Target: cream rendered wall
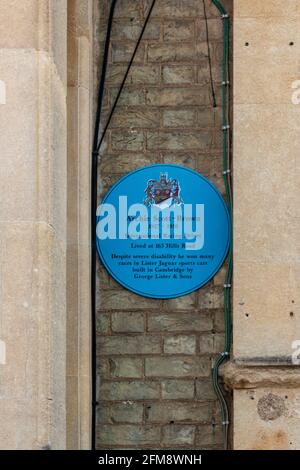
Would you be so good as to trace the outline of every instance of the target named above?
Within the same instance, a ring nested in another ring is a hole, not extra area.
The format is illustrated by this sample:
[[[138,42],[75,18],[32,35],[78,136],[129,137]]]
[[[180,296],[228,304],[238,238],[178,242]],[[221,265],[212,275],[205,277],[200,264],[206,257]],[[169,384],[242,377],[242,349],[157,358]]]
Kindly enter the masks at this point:
[[[1,22],[0,79],[6,84],[6,104],[0,105],[1,135],[0,179],[1,183],[0,221],[1,233],[1,286],[0,339],[6,344],[6,363],[0,366],[0,414],[1,418],[0,445],[1,449],[39,449],[64,447],[66,439],[65,419],[66,295],[66,215],[67,178],[66,155],[66,42],[67,6],[65,2],[24,0],[23,2],[0,0]]]
[[[68,87],[67,91],[68,127],[68,142],[67,179],[68,183],[67,226],[67,238],[68,242],[67,255],[67,449],[91,449],[91,373],[90,298],[90,165],[92,126],[92,44],[92,20],[93,0],[68,0]]]
[[[234,315],[233,364],[227,368],[227,379],[234,388],[234,417],[233,428],[235,449],[300,449],[300,389],[295,379],[300,370],[292,361],[294,341],[300,340],[300,188],[299,184],[300,172],[299,154],[300,140],[300,106],[293,103],[292,98],[294,82],[300,79],[300,2],[293,0],[235,0],[234,5],[234,195]]]
[[[0,0],[0,120],[1,132],[0,177],[1,192],[0,207],[0,306],[0,421],[0,449],[43,449],[90,448],[90,394],[89,225],[89,161],[90,157],[89,58],[88,30],[90,26],[92,1],[42,0]],[[70,276],[75,255],[76,259],[72,280]],[[74,51],[69,51],[72,44],[76,46]],[[67,43],[70,58],[67,62]],[[77,301],[71,304],[72,296]]]

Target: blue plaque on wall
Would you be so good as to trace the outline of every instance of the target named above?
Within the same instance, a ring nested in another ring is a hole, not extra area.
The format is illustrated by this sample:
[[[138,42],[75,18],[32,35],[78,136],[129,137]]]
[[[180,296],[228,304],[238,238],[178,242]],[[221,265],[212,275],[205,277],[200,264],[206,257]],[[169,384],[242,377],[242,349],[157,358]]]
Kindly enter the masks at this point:
[[[141,168],[123,177],[110,189],[97,209],[97,250],[104,265],[113,278],[126,288],[140,295],[153,298],[174,298],[188,294],[205,285],[220,269],[226,257],[229,247],[231,226],[227,207],[220,193],[212,183],[200,174],[188,168],[175,165],[158,164]]]

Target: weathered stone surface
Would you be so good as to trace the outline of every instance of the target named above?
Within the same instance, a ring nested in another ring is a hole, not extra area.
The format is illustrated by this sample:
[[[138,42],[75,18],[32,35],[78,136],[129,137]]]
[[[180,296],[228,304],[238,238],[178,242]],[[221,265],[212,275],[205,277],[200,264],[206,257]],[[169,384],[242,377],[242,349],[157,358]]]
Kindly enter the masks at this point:
[[[132,445],[133,441],[135,445],[153,444],[159,443],[160,437],[159,429],[154,426],[121,425],[114,424],[116,425],[103,425],[99,426],[98,436],[101,443],[109,445]]]
[[[122,333],[127,332],[143,332],[145,328],[144,314],[143,313],[122,312],[118,313],[112,313],[112,331]]]
[[[170,110],[168,109],[163,111],[163,115],[162,118],[164,127],[182,127],[182,125],[189,127],[195,127],[197,123],[197,117],[196,110],[192,109],[183,110],[177,109],[179,110]]]
[[[111,136],[112,144],[112,150],[130,150],[135,151],[142,150],[143,146],[144,136],[142,132],[134,130],[131,131],[123,132],[117,131],[113,131]]]
[[[223,38],[223,29],[222,24],[219,20],[218,18],[209,19],[208,24],[209,37],[210,41],[218,41],[222,42]],[[206,27],[205,20],[203,19],[199,19],[196,24],[196,37],[197,37],[199,41],[206,41]]]
[[[171,379],[169,380],[162,381],[162,398],[167,399],[192,399],[194,396],[194,381],[190,380],[177,380]]]
[[[141,423],[143,419],[143,405],[138,403],[132,402],[127,402],[125,403],[120,403],[111,405],[110,410],[110,418],[113,423]]]
[[[177,336],[169,336],[165,337],[164,342],[164,352],[168,354],[194,354],[196,351],[196,336],[189,336],[179,335]]]
[[[159,119],[160,115],[158,110],[149,109],[131,109],[127,107],[124,109],[119,109],[118,113],[117,113],[112,120],[111,127],[120,128],[124,127],[133,128],[152,128],[159,127]]]
[[[112,59],[114,63],[125,63],[127,64],[130,60],[134,49],[135,43],[118,42],[114,42],[113,44],[112,42]],[[136,54],[135,61],[135,63],[142,63],[143,61],[144,53],[145,55],[144,45],[142,44]]]
[[[184,18],[189,17],[194,18],[203,15],[203,4],[195,0],[161,0],[155,8],[154,15],[161,18],[165,17],[170,18]]]
[[[127,87],[125,86],[119,99],[118,104],[120,106],[135,106],[144,105],[145,103],[145,91],[142,89],[135,89],[135,87],[129,86]],[[109,98],[110,106],[113,106],[114,103],[118,92],[120,88],[111,88],[109,94]]]
[[[198,118],[197,123],[199,127],[204,128],[211,128],[217,126],[221,129],[221,119],[220,112],[216,109],[212,109],[209,107],[203,108],[205,107],[199,107],[197,111],[198,111]]]
[[[126,20],[120,20],[115,20],[113,29],[111,34],[112,40],[124,40],[137,41],[142,29],[144,22],[139,20],[138,21]],[[151,40],[160,39],[160,29],[161,25],[159,21],[149,19],[146,30],[143,36],[144,39]],[[103,22],[103,31],[106,32],[107,26],[106,22]]]
[[[101,306],[106,307],[106,309],[110,309],[124,311],[124,309],[132,310],[133,309],[138,309],[140,310],[144,308],[147,309],[159,309],[160,305],[160,301],[155,299],[150,299],[139,296],[133,294],[129,295],[128,291],[124,290],[118,291],[114,290],[106,291],[102,293]]]
[[[193,131],[177,132],[173,131],[157,132],[151,132],[150,130],[147,134],[147,148],[153,150],[159,149],[172,150],[184,150],[188,147],[193,150],[203,150],[207,149],[211,146],[212,140],[211,134],[207,132],[200,133],[197,131]]]
[[[133,336],[117,335],[119,336],[101,337],[98,340],[98,350],[100,354],[138,354],[161,353],[161,345],[160,338],[156,336],[145,335]]]
[[[194,83],[195,79],[195,66],[185,66],[179,65],[181,66],[164,66],[162,70],[163,82],[167,84],[183,84],[185,83],[190,84]]]
[[[98,395],[101,400],[108,400],[112,401],[117,400],[143,400],[159,398],[160,394],[160,385],[158,382],[144,381],[124,381],[120,382],[104,382],[100,383]]]
[[[299,425],[297,421],[299,394],[295,384],[297,372],[292,367],[293,342],[297,337],[299,291],[298,287],[299,267],[299,224],[297,199],[299,172],[297,161],[297,147],[299,143],[299,133],[295,127],[299,110],[297,105],[292,104],[292,84],[298,72],[297,64],[299,29],[299,6],[297,2],[259,1],[247,2],[235,2],[234,61],[234,82],[239,85],[235,88],[234,111],[235,140],[234,146],[235,190],[235,232],[234,236],[235,268],[239,275],[235,277],[233,299],[234,325],[233,356],[235,363],[224,370],[227,384],[234,388],[234,449],[299,449]],[[255,82],[249,79],[248,70],[255,64],[256,71]],[[247,231],[244,224],[252,218],[253,230]],[[251,196],[247,190],[255,180],[256,190]],[[274,205],[274,193],[278,202]],[[291,165],[295,169],[290,173]]]
[[[146,165],[157,162],[152,153],[150,155],[142,153],[140,155],[135,153],[123,153],[120,155],[105,153],[101,159],[99,166],[102,175],[111,175],[115,173],[119,175],[121,171],[122,172],[128,171],[128,172]]]
[[[194,44],[155,44],[150,45],[148,49],[147,55],[147,59],[149,63],[161,63],[178,62],[187,64],[193,63],[195,56],[196,50]]]
[[[156,89],[148,89],[146,92],[146,104],[153,106],[198,106],[205,106],[210,104],[211,98],[207,91],[206,87],[199,86],[194,88],[163,88],[158,90]],[[188,141],[185,147],[190,148]]]
[[[242,0],[236,3],[235,8],[235,16],[238,18],[277,18],[288,17],[292,18],[300,16],[300,8],[298,3],[291,0],[286,0],[284,3],[280,0],[272,0],[268,3],[263,3],[256,1],[250,3],[246,0]]]
[[[97,316],[97,326],[96,324],[97,332],[99,332],[101,334],[105,334],[109,333],[110,329],[110,315],[103,313],[101,313],[101,314]]]
[[[183,310],[187,311],[190,310],[194,310],[196,305],[196,294],[194,293],[190,293],[192,294],[186,295],[184,296],[179,298],[169,299],[167,306],[168,310],[173,311],[171,312],[178,310]]]
[[[150,0],[143,0],[142,2],[138,2],[135,0],[118,0],[116,7],[115,14],[115,18],[130,18],[128,19],[137,18],[143,18],[147,12],[150,5]],[[103,0],[103,8],[102,13],[107,17],[109,10],[110,4],[109,0]]]
[[[211,446],[218,445],[221,449],[223,441],[223,436],[222,427],[220,426],[206,425],[202,425],[198,427],[197,431],[196,440],[196,444],[202,446]]]
[[[299,412],[299,389],[289,388],[261,388],[257,389],[243,390],[234,390],[235,416],[234,439],[235,449],[256,450],[294,450],[299,448],[299,434],[298,430]],[[244,426],[244,430],[242,430],[242,423],[245,418],[245,410],[247,422],[251,423],[251,426]]]
[[[148,316],[148,327],[149,331],[167,331],[171,332],[190,331],[208,331],[212,329],[213,322],[211,316],[202,312],[196,313],[182,313],[174,314],[170,313],[162,315],[163,314],[152,314]]]
[[[224,313],[224,309],[216,309],[218,310],[214,310],[213,317],[214,315],[214,330],[219,332],[223,332],[225,327]]]
[[[129,74],[126,82],[128,85],[133,84],[137,85],[142,84],[156,84],[159,80],[159,65],[133,65]],[[117,85],[121,83],[123,78],[126,71],[126,64],[122,65],[116,65],[110,68],[107,72],[107,80],[110,85]]]
[[[199,304],[200,308],[211,309],[219,309],[223,307],[223,288],[214,287],[212,288],[203,288],[199,293]]]
[[[163,39],[165,42],[172,41],[186,41],[194,39],[195,29],[195,24],[194,20],[185,20],[179,19],[181,20],[177,20],[165,21],[164,24],[163,35]]]
[[[208,334],[202,334],[199,339],[199,347],[200,353],[205,354],[215,354],[224,350],[224,334],[210,334],[206,333]]]
[[[114,357],[109,359],[110,369],[111,376],[117,378],[137,378],[142,377],[143,373],[143,360],[139,358],[133,357]],[[103,361],[102,357],[100,360]]]
[[[221,372],[223,379],[228,388],[239,389],[254,389],[264,387],[280,387],[285,388],[292,387],[296,388],[300,386],[300,375],[297,367],[283,367],[279,364],[275,366],[260,365],[260,367],[254,367],[249,364],[242,365],[232,361],[227,363],[222,367]]]
[[[148,422],[168,422],[172,421],[176,423],[179,422],[187,422],[200,423],[207,422],[211,421],[212,417],[212,407],[205,404],[191,403],[179,403],[175,407],[173,403],[151,403],[147,408],[146,414],[146,418]]]
[[[191,168],[194,169],[196,168],[196,164],[195,157],[193,153],[194,152],[186,153],[176,153],[178,152],[170,153],[168,152],[164,154],[163,158],[163,162],[167,164],[176,164],[186,166]]]
[[[185,425],[178,425],[174,424],[174,425],[165,426],[163,429],[163,444],[172,446],[177,445],[191,445],[194,443],[195,435],[195,430],[196,430],[195,426]]]
[[[205,358],[197,357],[191,356],[193,357],[171,357],[149,358],[145,358],[145,364],[146,376],[153,377],[209,377],[211,369],[210,361]]]
[[[211,400],[216,400],[216,396],[215,392],[213,388],[212,382],[211,380],[199,379],[200,380],[196,380],[196,398],[202,401]]]

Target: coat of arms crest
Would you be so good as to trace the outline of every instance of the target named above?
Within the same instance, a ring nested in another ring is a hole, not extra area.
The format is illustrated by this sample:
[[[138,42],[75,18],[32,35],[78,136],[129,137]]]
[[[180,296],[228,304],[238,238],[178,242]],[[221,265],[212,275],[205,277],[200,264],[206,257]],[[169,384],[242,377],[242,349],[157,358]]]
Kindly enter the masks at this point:
[[[179,205],[183,203],[183,201],[180,195],[181,188],[178,180],[169,178],[167,173],[161,173],[159,180],[152,179],[148,181],[146,189],[145,188],[146,197],[143,203],[148,207],[152,205],[157,205],[162,208],[169,207],[175,204]]]

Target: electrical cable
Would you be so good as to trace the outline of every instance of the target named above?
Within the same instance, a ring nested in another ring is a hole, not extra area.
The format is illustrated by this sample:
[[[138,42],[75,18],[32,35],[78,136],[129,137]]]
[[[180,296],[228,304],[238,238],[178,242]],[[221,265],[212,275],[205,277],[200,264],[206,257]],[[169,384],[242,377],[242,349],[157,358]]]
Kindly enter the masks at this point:
[[[122,92],[126,81],[134,60],[145,30],[156,2],[156,0],[153,0],[148,12],[148,13],[141,31],[135,47],[133,53],[129,62],[123,79],[112,107],[107,122],[105,126],[99,143],[97,149],[99,151],[102,143],[106,134],[106,132],[110,124],[113,115],[117,105]]]
[[[103,58],[101,75],[100,79],[95,122],[95,126],[93,144],[91,168],[91,330],[92,356],[91,360],[92,364],[92,418],[91,443],[92,450],[96,450],[96,421],[97,403],[96,376],[96,370],[97,366],[96,359],[96,219],[97,197],[97,192],[98,180],[97,176],[98,156],[98,151],[97,149],[102,108],[105,82],[111,33],[115,9],[117,0],[112,0],[109,15],[105,41]]]
[[[205,21],[206,31],[206,38],[207,46],[208,60],[210,77],[211,91],[212,95],[213,107],[215,108],[217,107],[216,98],[213,80],[212,71],[211,51],[210,48],[209,34],[208,21],[206,9],[206,5],[205,0],[203,0],[203,8]]]
[[[220,12],[223,23],[223,49],[222,72],[222,108],[223,154],[223,176],[225,187],[226,197],[231,224],[230,244],[227,261],[227,268],[224,287],[224,309],[225,339],[224,352],[220,353],[213,366],[212,373],[213,384],[215,392],[220,404],[224,442],[225,449],[228,448],[229,412],[224,392],[219,379],[219,370],[221,366],[230,357],[231,343],[231,293],[233,266],[233,251],[232,228],[232,194],[231,171],[231,138],[230,115],[230,74],[229,51],[230,23],[229,15],[219,0],[211,0]]]

